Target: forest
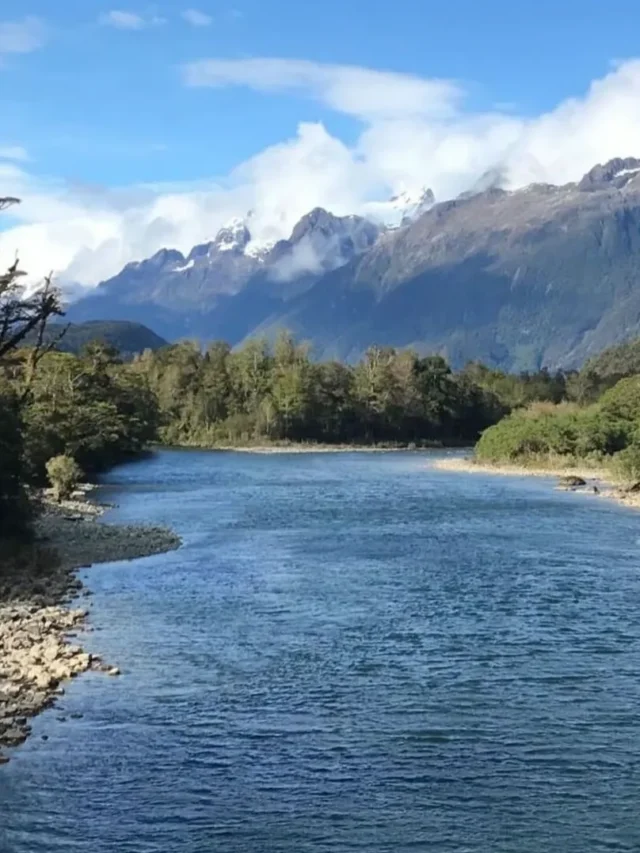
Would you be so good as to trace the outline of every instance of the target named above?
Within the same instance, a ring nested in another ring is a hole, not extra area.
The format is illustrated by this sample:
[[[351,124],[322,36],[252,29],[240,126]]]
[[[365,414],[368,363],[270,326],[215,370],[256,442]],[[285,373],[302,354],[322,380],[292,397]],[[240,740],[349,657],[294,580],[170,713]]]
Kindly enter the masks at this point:
[[[438,356],[419,357],[414,352],[372,347],[357,365],[312,361],[308,346],[296,342],[290,334],[282,332],[271,347],[266,340],[251,340],[235,352],[225,342],[214,342],[203,352],[197,343],[184,342],[140,355],[129,369],[145,382],[157,400],[160,412],[159,439],[167,444],[209,446],[286,442],[308,442],[334,444],[470,444],[484,429],[503,415],[506,409],[497,395],[481,386],[467,373],[454,374],[444,359]]]

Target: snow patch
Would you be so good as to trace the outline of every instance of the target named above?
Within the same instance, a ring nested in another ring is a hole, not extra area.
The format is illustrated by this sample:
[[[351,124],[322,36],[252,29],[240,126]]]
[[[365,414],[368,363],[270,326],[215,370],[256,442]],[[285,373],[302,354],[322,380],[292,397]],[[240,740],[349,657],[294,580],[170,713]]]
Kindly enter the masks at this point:
[[[435,203],[433,192],[427,188],[404,190],[394,196],[387,201],[379,202],[369,202],[364,209],[364,215],[388,228],[397,228],[409,224],[431,208]]]
[[[233,218],[219,231],[214,242],[215,249],[220,252],[235,251],[243,251],[251,240],[251,235],[244,220],[239,218]]]
[[[626,168],[619,171],[615,173],[613,177],[616,178],[637,173],[640,172],[640,167],[636,167],[634,168]]]
[[[182,266],[176,267],[173,270],[174,273],[178,273],[186,271],[193,268],[195,262],[191,258],[186,264]]]
[[[273,248],[275,244],[275,241],[266,241],[253,240],[245,247],[245,255],[256,259],[263,262],[268,254]]]

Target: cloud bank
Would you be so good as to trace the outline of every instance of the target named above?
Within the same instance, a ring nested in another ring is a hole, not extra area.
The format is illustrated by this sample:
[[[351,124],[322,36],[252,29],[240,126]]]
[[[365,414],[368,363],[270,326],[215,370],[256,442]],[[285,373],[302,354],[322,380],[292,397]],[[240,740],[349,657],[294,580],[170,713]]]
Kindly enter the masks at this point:
[[[62,281],[90,286],[115,273],[128,261],[143,258],[166,246],[188,251],[194,244],[210,240],[225,221],[253,209],[252,230],[257,239],[270,240],[288,236],[297,219],[317,205],[339,214],[366,212],[368,203],[408,189],[431,186],[438,200],[448,199],[475,185],[486,171],[499,168],[514,189],[535,181],[562,183],[577,180],[594,165],[618,156],[640,155],[640,59],[623,62],[591,84],[582,96],[566,100],[546,114],[530,118],[497,111],[479,114],[464,109],[464,89],[457,83],[369,69],[273,59],[215,60],[192,63],[181,70],[185,84],[194,87],[247,87],[263,93],[294,92],[359,119],[363,129],[352,146],[331,135],[321,123],[302,123],[294,136],[257,154],[219,181],[182,187],[145,186],[108,190],[84,190],[33,177],[20,157],[0,161],[0,194],[20,196],[25,202],[12,210],[11,226],[0,232],[0,268],[19,251],[23,267],[38,277],[54,268]]]
[[[189,86],[219,88],[233,86],[243,86],[262,92],[300,92],[323,102],[330,108],[366,120],[403,116],[424,116],[441,117],[453,115],[456,103],[464,93],[454,82],[442,80],[427,80],[412,75],[350,66],[325,65],[303,60],[268,59],[229,60],[208,59],[188,64],[183,69],[184,82]]]

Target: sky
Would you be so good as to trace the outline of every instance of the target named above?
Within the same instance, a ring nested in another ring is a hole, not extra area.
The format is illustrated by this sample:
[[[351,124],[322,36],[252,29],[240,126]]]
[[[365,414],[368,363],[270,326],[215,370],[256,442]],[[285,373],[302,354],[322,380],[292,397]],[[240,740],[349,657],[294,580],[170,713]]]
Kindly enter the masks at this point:
[[[562,183],[579,179],[588,169],[615,156],[640,156],[640,4],[635,0],[520,0],[402,0],[324,0],[320,3],[275,0],[141,0],[2,0],[0,11],[0,192],[23,200],[0,220],[0,269],[17,256],[33,281],[52,270],[63,285],[89,287],[167,245],[184,251],[211,238],[228,219],[253,209],[252,230],[257,241],[284,238],[302,215],[318,204],[338,214],[366,213],[370,203],[403,191],[431,187],[440,201],[473,187],[487,170],[498,170],[513,190],[534,181]]]

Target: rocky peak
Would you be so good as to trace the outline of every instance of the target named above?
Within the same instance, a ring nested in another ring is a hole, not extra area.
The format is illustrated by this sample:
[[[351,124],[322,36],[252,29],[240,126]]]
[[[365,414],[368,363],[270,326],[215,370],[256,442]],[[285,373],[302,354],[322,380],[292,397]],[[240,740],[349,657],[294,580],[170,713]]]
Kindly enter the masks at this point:
[[[251,235],[247,226],[243,219],[234,218],[221,228],[216,237],[213,243],[213,247],[219,252],[232,251],[242,253],[251,240]]]
[[[640,159],[630,157],[628,158],[615,158],[604,164],[598,164],[587,173],[578,184],[578,189],[582,191],[594,191],[611,187],[621,188],[640,174]]]
[[[406,189],[392,196],[388,201],[380,202],[371,202],[366,205],[366,213],[374,220],[381,223],[384,227],[393,229],[410,224],[435,205],[435,197],[433,191],[429,188],[423,188],[411,190]]]
[[[314,231],[319,231],[327,236],[337,232],[340,228],[342,221],[340,218],[322,208],[318,207],[307,214],[303,216],[295,226],[290,237],[290,242],[294,243],[298,242],[307,234]]]
[[[211,250],[215,243],[209,242],[210,243],[199,244],[195,246],[191,251],[188,256],[188,261],[197,261],[201,258],[205,257],[209,254]]]
[[[163,248],[146,261],[142,262],[151,266],[159,268],[184,262],[184,256],[177,250]]]
[[[268,262],[271,266],[271,277],[281,280],[291,280],[295,275],[316,274],[342,266],[357,255],[361,254],[373,245],[380,232],[379,227],[367,219],[353,215],[339,217],[321,208],[315,208],[296,224],[289,239],[279,241],[269,255]]]

